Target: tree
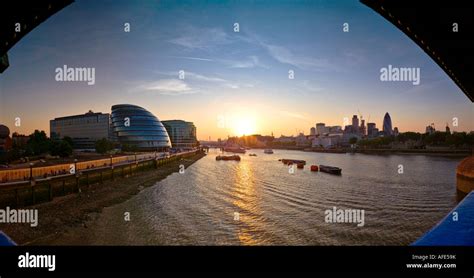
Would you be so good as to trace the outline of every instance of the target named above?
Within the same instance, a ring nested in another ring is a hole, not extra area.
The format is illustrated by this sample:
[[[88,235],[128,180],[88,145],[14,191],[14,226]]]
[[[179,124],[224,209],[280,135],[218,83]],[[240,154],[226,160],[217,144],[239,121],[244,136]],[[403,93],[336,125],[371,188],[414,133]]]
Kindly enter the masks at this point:
[[[63,139],[62,140],[54,141],[52,141],[50,151],[51,155],[57,156],[55,155],[57,155],[61,157],[66,157],[70,156],[73,152],[73,150],[72,146],[69,142],[69,140]]]
[[[474,147],[474,132],[472,131],[466,135],[466,142],[469,146]]]
[[[356,144],[358,140],[357,137],[351,137],[349,140],[349,142],[351,145]]]
[[[27,143],[26,149],[26,153],[30,155],[38,155],[46,153],[50,150],[51,142],[44,131],[35,130],[34,133],[29,136],[30,138]]]
[[[459,147],[468,142],[467,137],[465,132],[455,132],[452,134],[448,135],[446,139],[446,143],[449,145],[454,145],[455,147]]]
[[[121,149],[124,152],[134,152],[138,151],[138,148],[136,146],[128,144],[122,144]]]
[[[72,148],[74,145],[74,143],[71,137],[67,136],[64,136],[62,140],[67,141],[65,142],[69,143],[69,144]]]
[[[112,150],[114,146],[113,147],[113,143],[109,140],[105,138],[103,138],[95,142],[95,148],[97,153],[104,154]]]

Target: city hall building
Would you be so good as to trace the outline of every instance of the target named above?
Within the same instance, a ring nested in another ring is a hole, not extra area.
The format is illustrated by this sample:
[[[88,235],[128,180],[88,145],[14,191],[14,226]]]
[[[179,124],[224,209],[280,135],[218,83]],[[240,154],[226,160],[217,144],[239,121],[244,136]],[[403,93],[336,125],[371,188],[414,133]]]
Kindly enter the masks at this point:
[[[135,105],[125,104],[121,104],[112,106],[111,120],[113,136],[122,146],[125,145],[133,146],[140,150],[147,151],[165,151],[171,148],[171,142],[166,129],[155,115],[143,108]]]
[[[105,113],[97,113],[90,111],[84,114],[56,118],[50,121],[50,136],[53,140],[57,140],[67,137],[72,138],[74,144],[72,148],[82,150],[95,150],[95,142],[101,139],[105,138],[117,143],[120,147],[127,146],[133,147],[141,151],[165,151],[172,147],[171,141],[167,131],[163,125],[155,115],[143,108],[135,105],[125,104],[113,105],[111,114]]]

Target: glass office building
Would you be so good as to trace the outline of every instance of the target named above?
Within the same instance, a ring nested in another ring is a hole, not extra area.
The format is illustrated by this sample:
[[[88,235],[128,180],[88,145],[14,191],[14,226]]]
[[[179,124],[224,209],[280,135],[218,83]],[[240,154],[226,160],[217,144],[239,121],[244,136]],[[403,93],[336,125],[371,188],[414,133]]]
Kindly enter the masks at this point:
[[[195,125],[191,122],[187,122],[182,120],[167,120],[162,122],[166,129],[170,137],[173,148],[181,148],[183,149],[197,147],[196,129]]]
[[[383,124],[383,132],[385,136],[389,136],[393,135],[392,124],[391,118],[388,112],[387,112],[384,117]]]
[[[144,151],[167,151],[171,146],[171,142],[166,129],[156,116],[155,116],[150,112],[139,106],[127,104],[112,105],[111,122],[113,136],[122,146],[126,145],[134,147]]]
[[[50,120],[50,137],[54,140],[58,140],[67,136],[73,139],[73,147],[76,149],[95,149],[95,142],[101,139],[110,137],[110,115],[107,113],[97,113],[90,111],[85,114],[61,117]]]

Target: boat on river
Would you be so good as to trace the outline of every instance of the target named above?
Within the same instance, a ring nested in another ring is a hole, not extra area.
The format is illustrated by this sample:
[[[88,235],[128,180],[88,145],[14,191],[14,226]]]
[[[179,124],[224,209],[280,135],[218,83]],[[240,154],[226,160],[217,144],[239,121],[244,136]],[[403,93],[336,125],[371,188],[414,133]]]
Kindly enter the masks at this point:
[[[216,157],[216,161],[221,161],[219,160],[228,161],[240,161],[241,159],[239,155],[231,155],[229,156],[219,155],[217,156]]]
[[[246,152],[245,148],[239,147],[225,147],[223,150],[226,152],[240,153],[244,153]]]
[[[306,165],[306,161],[305,160],[289,159],[282,159],[278,160],[280,161],[284,164],[286,165],[291,164],[301,164]]]
[[[341,173],[342,169],[338,167],[324,165],[320,165],[319,168],[320,171],[335,175],[341,175]]]

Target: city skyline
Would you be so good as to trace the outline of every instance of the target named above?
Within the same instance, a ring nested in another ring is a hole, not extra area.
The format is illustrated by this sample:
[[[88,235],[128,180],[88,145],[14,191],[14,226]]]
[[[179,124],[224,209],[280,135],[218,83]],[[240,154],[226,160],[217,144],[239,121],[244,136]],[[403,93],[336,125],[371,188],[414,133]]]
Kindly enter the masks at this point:
[[[295,130],[295,133],[277,135],[272,132],[269,134],[265,134],[257,132],[238,132],[238,130],[233,134],[228,133],[227,137],[258,135],[279,137],[282,136],[294,136],[302,134],[307,135],[321,135],[322,133],[318,129],[318,125],[321,125],[326,128],[336,128],[339,130],[335,133],[352,132],[344,129],[348,127],[356,126],[356,128],[365,128],[364,132],[358,131],[355,133],[362,133],[359,135],[368,135],[370,138],[370,131],[368,133],[369,125],[381,132],[388,135],[392,135],[395,130],[399,131],[399,127],[397,126],[390,127],[391,133],[387,134],[385,130],[385,123],[387,115],[391,125],[390,115],[387,111],[384,116],[381,124],[379,124],[375,121],[368,121],[359,115],[355,114],[352,117],[352,123],[349,118],[345,118],[343,124],[328,124],[324,122],[316,122],[306,130]],[[447,122],[445,126],[435,126],[434,123],[426,124],[424,131],[401,130],[403,132],[409,132],[428,133],[427,128],[432,128],[437,131],[444,131],[447,126],[449,131],[456,132],[456,127],[448,124]],[[64,115],[56,117],[50,121],[65,119],[73,117],[81,117],[88,114],[93,114],[110,115],[110,112],[88,110],[88,112],[74,115]],[[187,122],[182,119],[165,119],[160,122],[171,122],[176,121]],[[34,129],[37,130],[44,131],[48,134],[50,134],[52,130],[38,129]],[[206,141],[210,138],[200,138],[198,135],[197,139],[200,140]],[[11,131],[11,135],[16,132],[20,135],[29,135],[27,134],[22,134],[17,131]],[[312,134],[312,128],[317,133]],[[226,139],[220,137],[214,139]],[[118,104],[121,105],[131,105],[129,104]],[[235,128],[239,128],[238,123]],[[474,132],[474,131],[466,131],[469,132]],[[240,127],[244,129],[246,127]],[[328,133],[330,132],[323,132]]]
[[[63,116],[82,114],[88,111],[107,112],[113,104],[130,103],[145,107],[161,120],[180,119],[196,123],[198,140],[223,138],[246,133],[296,135],[300,130],[306,134],[318,122],[344,127],[344,118],[351,118],[360,111],[367,123],[374,122],[378,128],[382,129],[384,113],[389,112],[396,127],[402,132],[411,131],[424,132],[427,125],[434,123],[437,129],[443,129],[447,122],[452,131],[474,131],[474,108],[463,93],[435,63],[407,37],[388,22],[357,1],[345,1],[341,3],[319,2],[273,2],[270,7],[263,2],[254,4],[230,2],[221,5],[203,3],[186,6],[166,2],[158,3],[146,2],[139,5],[122,1],[112,6],[102,2],[77,1],[46,21],[21,40],[9,53],[11,66],[0,77],[0,122],[8,126],[12,133],[31,134],[35,129],[44,130],[49,134],[49,120]],[[379,81],[379,70],[389,65],[419,67],[421,74],[421,84]],[[95,83],[91,86],[83,82],[56,82],[55,69],[65,66],[95,68]],[[15,117],[21,117],[21,127],[15,127]],[[349,22],[349,32],[343,32],[344,22]],[[130,32],[123,31],[126,22],[130,23]],[[458,119],[458,127],[452,127],[453,117]],[[287,78],[290,70],[294,72],[294,79]],[[239,32],[235,32],[235,23],[239,23]],[[180,71],[184,74],[184,79],[179,79]],[[88,21],[81,20],[87,15]]]

